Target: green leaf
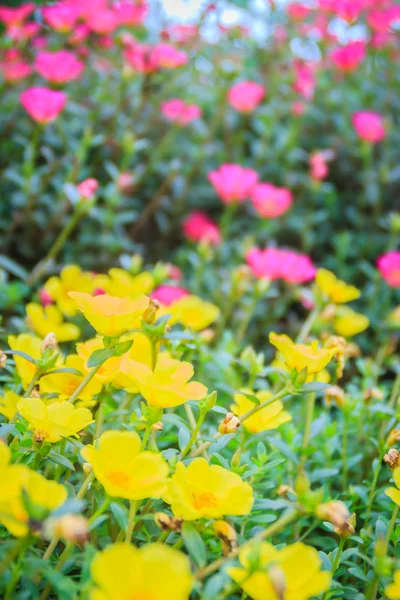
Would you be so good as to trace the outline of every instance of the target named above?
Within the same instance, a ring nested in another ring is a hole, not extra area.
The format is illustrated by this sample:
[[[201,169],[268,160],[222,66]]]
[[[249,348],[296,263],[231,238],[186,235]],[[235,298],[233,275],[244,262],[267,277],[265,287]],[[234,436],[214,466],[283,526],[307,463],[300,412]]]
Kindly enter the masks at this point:
[[[20,356],[30,362],[36,365],[37,363],[38,362],[29,355],[21,351],[15,350],[7,350],[3,352],[6,354],[15,355],[16,355]]]
[[[8,257],[4,255],[0,255],[0,267],[19,278],[23,280],[26,280],[28,276],[28,272],[21,266],[13,260]]]
[[[89,358],[88,363],[88,367],[94,367],[105,361],[109,358],[113,356],[114,356],[114,350],[112,349],[101,349],[94,351]]]
[[[205,566],[207,561],[207,555],[205,546],[203,540],[201,536],[193,524],[185,522],[182,528],[182,537],[187,550],[189,554],[197,566],[197,567],[201,568]]]
[[[240,394],[244,396],[258,406],[259,404],[260,406],[260,399],[256,396],[252,394],[247,393],[240,390],[237,390],[233,392],[236,394]]]
[[[77,369],[65,367],[66,368],[61,368],[53,370],[46,372],[46,375],[51,375],[61,373],[68,373],[81,377],[83,377],[83,373]]]
[[[113,356],[114,356],[118,357],[123,355],[129,351],[133,344],[133,340],[127,340],[129,341],[121,342],[119,343],[114,346],[113,351]]]
[[[110,510],[111,512],[114,516],[120,528],[125,531],[127,527],[128,523],[128,513],[125,507],[113,501],[110,505]]]
[[[53,463],[58,464],[67,468],[73,471],[75,471],[75,469],[72,463],[69,459],[62,455],[55,452],[56,451],[51,451],[48,455],[48,457]]]
[[[305,384],[302,388],[301,393],[309,393],[322,391],[331,387],[333,387],[329,384],[328,384],[320,382],[314,381],[316,382],[310,382]]]

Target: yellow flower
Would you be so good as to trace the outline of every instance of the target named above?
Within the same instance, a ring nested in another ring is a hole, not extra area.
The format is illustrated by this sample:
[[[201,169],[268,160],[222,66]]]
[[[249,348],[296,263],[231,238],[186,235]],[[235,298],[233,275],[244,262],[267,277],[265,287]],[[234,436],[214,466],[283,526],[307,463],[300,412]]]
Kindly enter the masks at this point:
[[[190,571],[190,563],[188,558],[181,552],[163,544],[152,544],[143,546],[138,549],[131,545],[123,543],[116,543],[97,553],[94,558],[91,565],[91,576],[95,586],[90,595],[90,600],[188,600],[194,581]]]
[[[391,600],[399,600],[400,598],[400,570],[396,570],[394,573],[394,581],[385,588],[385,595]]]
[[[76,290],[91,294],[96,288],[95,278],[92,273],[82,271],[80,267],[76,265],[68,265],[62,269],[59,277],[53,276],[45,283],[44,288],[50,296],[56,303],[60,311],[66,316],[71,317],[77,313],[77,307],[75,301],[69,297],[69,292]]]
[[[40,393],[53,394],[58,394],[58,401],[66,400],[72,395],[82,382],[83,378],[87,375],[88,371],[85,367],[85,361],[78,355],[72,354],[67,356],[65,363],[62,368],[76,369],[82,375],[66,372],[61,372],[53,374],[51,372],[40,379]],[[79,395],[80,400],[86,402],[90,400],[102,390],[102,381],[98,378],[94,377],[91,381],[90,380]]]
[[[397,467],[393,469],[392,474],[396,487],[396,488],[391,487],[391,488],[386,488],[385,493],[393,502],[399,506],[400,506],[400,467]]]
[[[41,359],[41,346],[42,342],[40,338],[31,334],[24,333],[17,336],[12,335],[8,337],[8,344],[12,350],[23,352],[31,357],[35,360]],[[20,356],[15,353],[14,357],[17,372],[21,380],[22,385],[24,389],[29,385],[35,373],[36,369],[35,364]]]
[[[101,435],[96,446],[86,446],[81,450],[82,458],[91,464],[96,477],[110,496],[135,500],[147,498],[159,498],[165,490],[169,469],[161,454],[140,450],[141,444],[140,438],[136,433],[127,431],[107,431]]]
[[[163,497],[164,501],[171,505],[172,512],[177,516],[187,520],[193,520],[201,518],[219,518],[225,515],[245,515],[250,513],[253,503],[253,492],[250,485],[242,480],[239,475],[217,465],[211,465],[203,458],[196,458],[187,466],[180,462],[177,464],[176,471],[169,481],[167,490]]]
[[[79,328],[74,324],[64,322],[61,312],[53,305],[43,307],[39,304],[34,303],[30,303],[26,306],[27,320],[28,326],[43,338],[50,333],[54,333],[59,342],[64,342],[74,340],[78,338],[80,334]]]
[[[36,518],[45,518],[47,514],[62,505],[67,500],[67,492],[64,486],[53,481],[48,481],[40,474],[23,465],[10,465],[10,452],[7,446],[0,444],[0,475],[2,484],[0,488],[0,521],[14,536],[24,536],[28,533],[30,516],[27,511],[25,499],[23,494],[27,495],[35,511]]]
[[[10,390],[5,390],[3,397],[0,396],[0,414],[2,414],[10,421],[13,419],[17,412],[17,403],[21,400],[21,396]]]
[[[139,295],[133,299],[129,298],[122,298],[111,296],[106,294],[93,297],[89,294],[78,292],[70,292],[69,294],[77,303],[79,309],[95,330],[100,334],[111,337],[117,337],[129,330],[140,326],[141,317],[148,307],[149,303],[149,298],[143,295]]]
[[[283,356],[286,363],[290,370],[296,369],[299,372],[307,367],[308,375],[317,373],[324,369],[336,353],[336,349],[319,349],[317,341],[312,342],[311,345],[299,344],[295,344],[287,335],[279,335],[275,333],[270,333],[269,339],[271,344],[274,345]]]
[[[169,322],[171,325],[180,324],[195,331],[199,331],[205,329],[218,319],[220,314],[220,310],[217,306],[198,297],[193,295],[188,295],[174,302],[169,306],[165,306],[161,307],[157,315],[158,317],[166,314],[171,315]]]
[[[323,295],[330,301],[337,304],[347,303],[360,297],[361,293],[356,287],[345,283],[344,281],[337,279],[333,273],[325,269],[318,269],[316,276],[316,284]]]
[[[281,400],[276,400],[269,405],[262,409],[252,416],[243,421],[242,426],[253,434],[275,429],[281,425],[291,420],[291,416],[288,412],[284,411],[284,407]],[[234,397],[235,404],[231,406],[232,412],[239,417],[256,406],[249,398],[242,394],[235,394]],[[274,395],[271,392],[266,390],[255,392],[249,389],[242,389],[243,392],[257,397],[262,404]]]
[[[29,425],[29,430],[34,432],[34,435],[37,441],[47,441],[53,443],[57,442],[64,437],[73,436],[78,437],[79,432],[93,422],[91,411],[86,408],[75,408],[71,403],[64,401],[59,403],[57,402],[47,405],[40,398],[23,398],[18,404],[18,410],[22,417],[28,421]]]
[[[342,307],[334,321],[334,329],[337,334],[344,337],[352,337],[364,331],[368,328],[370,323],[368,317],[360,313],[354,311],[348,307]]]
[[[114,378],[118,375],[119,367],[121,361],[121,357],[110,357],[99,369],[96,373],[93,379],[98,380],[104,384],[112,382]],[[76,350],[78,355],[83,362],[86,371],[90,370],[87,363],[91,355],[97,350],[105,348],[104,347],[103,337],[99,336],[85,342],[81,342],[76,345]]]
[[[326,571],[321,571],[321,560],[316,549],[299,542],[279,550],[268,543],[262,543],[258,547],[247,543],[238,556],[243,568],[233,567],[228,569],[228,573],[237,584],[254,600],[307,600],[329,589],[332,575]],[[256,562],[258,568],[253,569]]]
[[[148,295],[154,287],[154,282],[152,274],[148,272],[143,272],[136,275],[132,275],[126,270],[119,268],[113,268],[108,271],[108,276],[98,276],[98,287],[102,288],[106,293],[116,297],[135,297],[142,294]]]
[[[132,372],[132,385],[136,382],[137,388],[149,405],[166,408],[178,406],[189,400],[200,400],[206,396],[207,392],[207,388],[202,384],[196,381],[188,382],[194,376],[194,367],[189,363],[172,359],[164,355],[159,355],[154,372],[144,364],[136,364],[134,372]]]

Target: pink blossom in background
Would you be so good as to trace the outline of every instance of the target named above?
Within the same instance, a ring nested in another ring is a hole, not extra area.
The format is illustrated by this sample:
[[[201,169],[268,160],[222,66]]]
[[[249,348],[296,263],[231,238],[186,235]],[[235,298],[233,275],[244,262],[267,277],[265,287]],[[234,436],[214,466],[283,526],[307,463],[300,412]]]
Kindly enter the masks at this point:
[[[362,11],[366,8],[366,4],[367,4],[365,0],[336,0],[332,3],[333,5],[333,10],[336,15],[349,23],[356,21],[361,15]]]
[[[390,251],[383,255],[378,258],[377,262],[377,266],[380,272],[382,277],[386,282],[389,286],[397,288],[400,287],[400,250]]]
[[[76,58],[75,54],[66,50],[61,50],[54,52],[44,51],[39,53],[36,57],[35,62],[35,67],[41,76],[54,83],[61,84],[66,83],[79,77],[84,69],[84,64]]]
[[[291,113],[295,116],[301,116],[305,113],[307,109],[307,105],[304,102],[300,101],[296,101],[292,103],[291,108]]]
[[[178,281],[180,281],[183,277],[183,273],[181,269],[177,266],[173,264],[167,264],[168,270],[168,277],[173,280]]]
[[[201,117],[201,108],[194,104],[186,104],[182,99],[172,99],[161,104],[161,112],[165,118],[166,118],[170,121],[185,125]]]
[[[59,32],[69,32],[74,28],[75,24],[80,16],[80,12],[78,6],[74,6],[72,3],[66,2],[61,2],[53,6],[44,7],[42,10],[43,17],[45,21],[50,27]]]
[[[360,64],[364,59],[366,55],[365,46],[364,42],[356,41],[342,47],[334,49],[330,54],[330,58],[333,64],[339,69],[344,72],[351,72],[357,69]]]
[[[0,7],[0,21],[8,26],[21,25],[31,14],[35,8],[35,4],[30,2],[24,4],[19,7],[15,8],[5,7]]]
[[[157,301],[161,304],[167,306],[171,305],[174,302],[190,294],[186,289],[181,287],[169,285],[159,285],[150,295],[152,299]]]
[[[255,277],[269,279],[269,280],[282,279],[288,283],[299,284],[312,280],[315,276],[316,270],[309,256],[289,250],[276,248],[266,248],[264,251],[256,247],[247,252],[246,261],[250,267]]]
[[[81,197],[85,199],[89,199],[93,197],[97,190],[99,186],[99,184],[97,180],[93,178],[87,178],[80,183],[77,188]]]
[[[386,33],[395,19],[395,14],[390,8],[385,10],[374,10],[369,13],[367,18],[367,22],[370,28],[374,31],[378,33]]]
[[[333,153],[330,151],[318,151],[311,154],[309,161],[310,169],[310,177],[315,181],[321,181],[327,178],[329,174],[329,170],[327,162],[330,158],[333,158]]]
[[[386,133],[383,116],[379,113],[371,111],[361,111],[354,114],[352,119],[353,127],[360,138],[371,143],[376,143],[380,141],[385,137]]]
[[[242,202],[249,197],[255,185],[258,181],[259,176],[254,170],[235,164],[224,164],[217,170],[213,171],[208,174],[208,179],[213,186],[221,200],[226,204],[238,202]]]
[[[86,16],[86,23],[90,30],[95,33],[101,35],[109,34],[113,32],[119,27],[120,23],[118,15],[113,10],[106,8],[92,11]]]
[[[188,62],[188,58],[186,53],[182,50],[180,50],[169,44],[165,43],[155,45],[151,53],[151,60],[159,67],[169,69],[173,69],[184,65]]]
[[[196,242],[206,242],[212,245],[216,245],[220,243],[222,238],[217,224],[204,213],[200,211],[194,211],[183,221],[182,228],[183,232],[186,238]]]
[[[48,44],[48,38],[44,35],[39,35],[33,39],[32,42],[32,47],[36,50],[42,50],[46,48]]]
[[[253,111],[260,103],[265,95],[264,87],[258,83],[250,81],[245,81],[236,84],[231,87],[228,93],[228,101],[234,109],[239,112],[248,113]]]
[[[152,54],[152,50],[149,45],[138,43],[135,41],[130,41],[127,45],[124,51],[124,57],[129,64],[136,72],[149,74],[157,71],[159,65],[158,64]]]
[[[168,39],[178,43],[183,44],[193,39],[197,38],[199,34],[199,30],[197,25],[185,25],[179,24],[170,26],[166,32],[168,36]]]
[[[23,61],[13,61],[9,62],[4,62],[0,64],[0,70],[6,82],[12,83],[20,81],[24,79],[31,74],[32,70],[31,66],[27,63]]]
[[[135,187],[135,179],[133,175],[131,173],[127,172],[122,172],[119,176],[116,182],[117,188],[118,188],[120,192],[127,194],[133,191]]]
[[[62,110],[63,110],[67,100],[67,96],[64,92],[52,90],[44,87],[31,87],[20,94],[20,101],[23,107],[34,120],[40,123],[45,124],[55,120]]]
[[[316,85],[316,81],[314,73],[314,67],[310,64],[305,63],[298,61],[296,61],[294,66],[295,70],[295,81],[293,86],[295,91],[300,95],[307,100],[311,100],[313,98]]]
[[[37,35],[40,30],[39,24],[31,21],[24,24],[18,25],[12,25],[7,28],[7,34],[10,39],[15,42],[26,41],[32,38]]]
[[[286,10],[288,15],[291,19],[301,21],[306,18],[309,14],[311,10],[309,6],[302,4],[298,2],[289,3]]]
[[[43,288],[42,287],[39,291],[39,299],[41,304],[45,307],[50,305],[53,304],[53,300],[50,294]]]
[[[145,18],[147,14],[147,5],[144,3],[138,3],[134,1],[136,0],[131,1],[127,0],[123,0],[114,5],[113,9],[119,20],[120,24],[131,26],[139,25],[143,23]]]
[[[293,197],[290,189],[277,187],[269,183],[258,183],[253,187],[251,194],[251,201],[258,214],[264,217],[271,218],[276,218],[287,212],[291,206],[293,201]]]
[[[68,38],[68,42],[73,45],[78,45],[85,41],[90,34],[90,30],[87,25],[83,23],[78,23],[74,28]]]

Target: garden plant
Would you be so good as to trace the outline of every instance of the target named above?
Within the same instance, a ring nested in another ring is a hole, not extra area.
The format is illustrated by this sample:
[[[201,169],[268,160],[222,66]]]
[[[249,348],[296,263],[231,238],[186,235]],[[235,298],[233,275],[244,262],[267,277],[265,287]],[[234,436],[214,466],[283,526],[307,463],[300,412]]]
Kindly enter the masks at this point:
[[[143,0],[63,0],[58,2],[1,4],[0,227],[0,597],[6,600],[310,600],[400,600],[400,292],[400,6],[392,0],[205,1],[194,23],[167,21],[154,2]],[[225,17],[233,12],[239,19],[232,26]]]

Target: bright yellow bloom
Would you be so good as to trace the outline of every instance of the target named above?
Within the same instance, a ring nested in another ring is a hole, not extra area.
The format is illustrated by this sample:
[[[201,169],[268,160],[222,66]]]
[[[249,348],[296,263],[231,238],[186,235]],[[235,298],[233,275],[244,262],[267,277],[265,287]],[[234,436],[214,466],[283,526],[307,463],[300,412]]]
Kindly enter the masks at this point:
[[[252,433],[259,433],[264,431],[273,430],[292,419],[291,415],[285,411],[281,400],[276,400],[269,405],[262,409],[252,416],[243,421],[242,426]],[[235,404],[231,405],[231,411],[240,418],[244,414],[256,406],[249,398],[242,394],[235,394],[234,397]],[[242,389],[243,392],[257,397],[262,404],[274,395],[271,392],[266,390],[255,392],[249,389]]]
[[[163,495],[164,501],[171,505],[172,512],[178,517],[188,520],[193,520],[203,518],[219,518],[225,515],[245,515],[250,513],[254,501],[252,487],[241,479],[240,476],[218,465],[211,465],[203,458],[196,458],[187,466],[180,462],[177,464],[176,471],[169,481],[167,490]]]
[[[23,398],[18,404],[18,410],[22,417],[28,421],[29,425],[29,430],[34,432],[35,438],[39,441],[47,441],[53,443],[57,442],[64,437],[74,436],[77,437],[79,432],[93,422],[91,411],[86,408],[76,408],[70,403],[66,401],[61,402],[57,402],[47,405],[39,398]]]
[[[307,367],[308,375],[318,373],[326,367],[336,353],[336,349],[319,349],[317,341],[312,342],[311,345],[299,344],[295,344],[287,335],[279,335],[275,333],[270,333],[269,339],[271,344],[275,346],[282,355],[287,365],[290,370],[296,369],[299,372]]]
[[[393,471],[392,474],[396,487],[396,488],[392,487],[385,490],[385,494],[394,502],[399,506],[400,506],[400,467],[396,467]]]
[[[10,390],[6,390],[3,396],[0,396],[0,414],[2,414],[10,421],[13,419],[17,412],[17,403],[21,400],[21,396]]]
[[[48,481],[40,474],[23,465],[10,465],[10,452],[7,446],[0,444],[0,475],[2,484],[0,488],[0,521],[14,536],[25,536],[29,530],[29,518],[24,499],[22,494],[27,494],[37,515],[43,518],[51,511],[62,505],[67,500],[67,491],[64,486],[53,481]]]
[[[263,543],[258,546],[247,544],[239,554],[239,558],[243,568],[233,567],[228,569],[228,573],[237,584],[254,600],[307,600],[329,589],[331,578],[331,573],[321,570],[321,562],[317,550],[300,542],[287,546],[280,551],[268,543]],[[254,570],[254,563],[258,560],[258,568]]]
[[[117,543],[96,554],[91,564],[91,574],[93,582],[96,586],[90,594],[90,600],[188,600],[194,581],[190,571],[190,563],[188,558],[181,552],[163,544],[152,544],[144,546],[138,549],[131,545],[123,543]]]
[[[113,268],[109,270],[108,275],[98,276],[98,287],[102,288],[106,293],[116,297],[128,297],[132,298],[142,294],[148,295],[154,287],[154,282],[152,274],[149,272],[144,272],[134,275],[123,269],[119,268]],[[75,289],[79,289],[77,286]]]
[[[70,292],[69,294],[77,303],[79,309],[95,330],[100,334],[111,337],[118,337],[129,330],[140,326],[141,318],[148,307],[149,303],[149,298],[143,295],[139,295],[133,299],[129,298],[121,298],[108,295],[99,295],[94,297],[89,294],[78,292]]]
[[[220,310],[217,306],[194,295],[189,295],[181,298],[170,305],[161,307],[157,315],[158,317],[167,314],[171,315],[169,322],[171,325],[180,324],[195,331],[199,331],[208,327],[217,320],[220,314]]]
[[[75,265],[68,265],[62,269],[59,277],[53,276],[45,283],[44,288],[50,296],[56,303],[61,312],[68,317],[74,316],[77,312],[76,302],[69,296],[69,292],[77,290],[90,294],[94,292],[96,285],[95,278],[91,272],[83,272],[79,266]]]
[[[385,595],[391,600],[399,600],[400,598],[400,570],[396,570],[394,573],[394,581],[385,588]]]
[[[96,477],[110,496],[135,500],[147,498],[159,498],[165,490],[169,468],[161,454],[140,450],[141,444],[140,438],[136,433],[127,431],[106,431],[99,439],[95,447],[90,445],[83,448],[81,454],[85,461],[91,464]]]
[[[67,356],[65,363],[62,368],[76,369],[82,375],[66,372],[51,374],[51,372],[40,379],[40,393],[53,394],[58,394],[58,401],[66,400],[72,395],[82,382],[83,378],[87,375],[88,371],[85,366],[85,361],[78,355],[72,354]],[[86,402],[90,400],[101,391],[103,384],[99,378],[94,377],[91,381],[89,381],[79,395],[80,400]]]
[[[344,281],[337,279],[333,273],[325,269],[318,269],[316,276],[316,284],[323,295],[330,301],[337,304],[347,303],[360,297],[361,293],[356,287],[345,283]]]
[[[159,355],[154,372],[150,368],[143,364],[136,364],[135,369],[132,373],[132,385],[136,384],[139,391],[146,400],[149,405],[166,408],[178,406],[189,400],[200,400],[206,396],[207,392],[207,388],[202,384],[196,381],[188,382],[194,376],[194,367],[189,363],[172,359],[164,355]]]
[[[41,359],[41,346],[42,342],[40,338],[31,334],[24,333],[17,336],[11,335],[8,338],[8,343],[11,349],[23,352],[36,360]],[[14,356],[17,372],[21,380],[22,385],[24,389],[29,385],[35,373],[36,369],[35,364],[16,354]]]
[[[354,311],[348,307],[342,307],[334,321],[334,329],[337,334],[343,337],[352,337],[364,331],[368,328],[370,323],[368,317],[360,313]]]
[[[44,307],[39,304],[34,303],[30,303],[26,306],[27,320],[27,325],[43,338],[50,333],[54,333],[58,342],[64,342],[74,340],[78,338],[80,334],[79,328],[74,324],[64,322],[62,315],[56,306],[52,305]]]
[[[98,336],[87,341],[78,343],[76,346],[76,351],[78,355],[83,362],[86,371],[90,370],[87,363],[91,355],[97,350],[104,349],[104,344],[102,336]],[[103,384],[112,382],[113,380],[118,374],[121,357],[110,357],[99,369],[93,379],[101,381]]]

